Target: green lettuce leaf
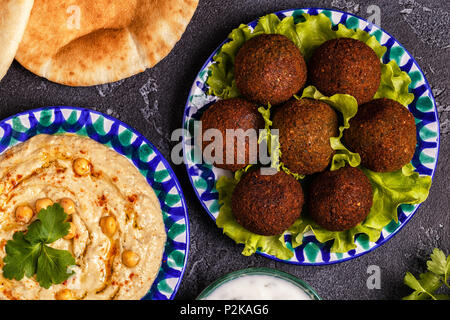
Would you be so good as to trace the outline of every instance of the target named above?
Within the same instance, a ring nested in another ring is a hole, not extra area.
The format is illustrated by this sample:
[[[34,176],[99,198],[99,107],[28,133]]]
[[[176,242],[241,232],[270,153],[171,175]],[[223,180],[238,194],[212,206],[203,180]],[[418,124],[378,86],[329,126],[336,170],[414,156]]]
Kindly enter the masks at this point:
[[[431,260],[427,261],[427,269],[437,275],[442,276],[444,279],[444,283],[447,284],[447,279],[450,275],[450,254],[446,259],[445,253],[437,248],[435,248],[430,256]]]
[[[5,247],[6,257],[2,260],[5,264],[3,268],[3,276],[8,279],[14,279],[20,281],[25,276],[30,278],[36,273],[37,265],[36,261],[41,252],[41,244],[39,243],[32,244],[25,240],[25,236],[23,232],[17,232],[13,234],[13,239],[9,241]]]
[[[343,125],[339,127],[340,136],[330,138],[331,148],[337,152],[333,157],[331,167],[331,172],[345,166],[348,162],[351,166],[356,167],[361,163],[361,159],[358,153],[353,153],[346,148],[341,141],[344,130],[350,128],[349,121],[350,119],[355,116],[358,109],[358,106],[355,98],[349,95],[343,94],[337,94],[330,97],[323,96],[314,86],[309,86],[303,90],[303,94],[300,98],[296,96],[294,97],[298,100],[302,98],[308,98],[322,101],[332,106],[337,111],[341,113],[343,121]],[[304,179],[306,176],[290,171],[280,159],[281,157],[281,152],[278,141],[279,141],[278,137],[272,133],[271,126],[272,128],[271,113],[271,105],[267,108],[260,107],[259,110],[265,122],[265,135],[260,135],[260,143],[263,138],[268,141],[269,150],[271,150],[271,145],[275,143],[278,146],[275,154],[271,154],[273,167],[283,171],[299,180]]]
[[[419,275],[419,280],[414,277],[414,275],[409,272],[407,272],[404,278],[404,283],[415,291],[408,296],[403,298],[403,300],[426,300],[430,299],[437,300],[437,298],[433,295],[436,290],[441,286],[440,278],[430,271]]]
[[[259,107],[258,110],[264,120],[265,125],[264,129],[259,136],[258,143],[260,146],[260,150],[267,150],[268,154],[270,157],[270,167],[279,170],[281,164],[280,159],[281,150],[280,150],[278,137],[277,135],[273,135],[271,129],[272,125],[272,121],[270,119],[271,115],[271,111],[272,105],[271,107],[270,102],[267,107]],[[268,165],[267,163],[263,165]]]
[[[215,63],[210,66],[210,75],[207,80],[207,83],[209,87],[209,94],[217,96],[225,99],[237,97],[240,95],[239,90],[237,89],[234,77],[234,63],[237,52],[244,43],[256,35],[245,25],[241,25],[239,28],[235,29],[230,33],[229,38],[233,40],[223,45],[219,53],[213,58]]]

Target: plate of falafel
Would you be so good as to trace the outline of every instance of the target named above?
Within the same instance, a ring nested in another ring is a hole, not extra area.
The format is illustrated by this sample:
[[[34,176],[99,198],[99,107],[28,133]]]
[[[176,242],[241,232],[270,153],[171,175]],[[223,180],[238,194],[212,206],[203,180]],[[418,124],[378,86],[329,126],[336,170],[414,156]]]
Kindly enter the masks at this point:
[[[185,108],[183,145],[185,161],[190,180],[203,207],[224,233],[243,247],[242,253],[247,256],[257,253],[272,259],[298,265],[322,265],[345,261],[369,252],[386,242],[406,224],[428,196],[438,157],[439,143],[439,126],[435,102],[429,85],[417,62],[397,40],[380,28],[352,14],[330,9],[307,8],[281,11],[267,15],[233,30],[228,37],[212,54],[200,71],[193,85]]]

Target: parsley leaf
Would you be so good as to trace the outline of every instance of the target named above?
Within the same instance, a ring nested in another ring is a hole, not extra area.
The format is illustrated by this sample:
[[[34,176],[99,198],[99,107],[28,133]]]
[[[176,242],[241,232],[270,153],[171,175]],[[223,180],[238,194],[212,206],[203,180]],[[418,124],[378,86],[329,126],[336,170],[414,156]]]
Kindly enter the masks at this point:
[[[36,279],[39,283],[41,287],[48,289],[52,284],[58,284],[63,282],[72,275],[75,273],[68,268],[68,267],[75,264],[75,260],[69,251],[61,250],[57,250],[43,244],[42,252],[38,259],[37,264],[37,268]]]
[[[444,252],[436,248],[435,248],[432,253],[430,257],[431,257],[431,261],[427,261],[427,264],[428,270],[444,278],[444,282],[448,287],[448,278],[450,275],[450,255],[446,258]]]
[[[419,280],[414,277],[410,272],[407,272],[404,278],[404,283],[415,291],[408,296],[403,298],[405,300],[424,300],[428,299],[439,300],[449,300],[450,296],[442,294],[434,294],[444,284],[448,287],[447,280],[450,274],[450,256],[446,258],[444,252],[438,249],[434,249],[430,257],[432,259],[427,261],[428,271],[419,275]]]
[[[75,264],[75,260],[69,251],[52,248],[46,245],[52,243],[68,234],[70,228],[70,224],[66,222],[67,215],[58,203],[39,212],[38,217],[29,227],[27,233],[21,232],[17,232],[13,235],[13,239],[8,241],[5,247],[6,252],[6,256],[3,260],[5,264],[3,268],[3,276],[8,279],[15,279],[19,281],[25,276],[30,278],[36,275],[36,279],[39,283],[41,287],[48,289],[52,284],[60,284],[70,277],[74,272],[67,268]]]
[[[420,280],[417,280],[409,271],[405,276],[404,283],[411,288],[415,290],[410,296],[404,298],[404,300],[422,300],[431,298],[434,300],[438,299],[432,293],[442,286],[439,278],[435,274],[431,272],[427,272],[420,275]]]

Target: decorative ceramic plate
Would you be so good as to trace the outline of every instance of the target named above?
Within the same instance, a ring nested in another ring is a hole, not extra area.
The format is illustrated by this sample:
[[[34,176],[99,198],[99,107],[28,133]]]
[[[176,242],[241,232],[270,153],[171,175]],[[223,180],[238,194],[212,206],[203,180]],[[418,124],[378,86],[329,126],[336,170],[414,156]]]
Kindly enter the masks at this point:
[[[416,119],[418,145],[412,163],[418,173],[433,177],[437,163],[439,144],[439,127],[437,109],[431,89],[423,73],[415,60],[403,46],[392,36],[380,28],[355,15],[335,10],[312,8],[281,11],[275,13],[280,20],[289,16],[299,16],[304,13],[315,15],[322,13],[328,17],[334,26],[342,24],[351,29],[361,29],[374,36],[387,50],[382,59],[385,64],[392,60],[396,61],[402,71],[408,73],[412,81],[408,90],[414,95],[414,100],[408,107]],[[185,161],[189,177],[199,199],[209,215],[215,220],[219,213],[220,205],[215,184],[221,176],[226,175],[232,177],[231,172],[216,168],[210,165],[194,163],[193,158],[194,142],[189,132],[193,127],[193,122],[199,120],[203,111],[216,101],[217,97],[208,95],[209,88],[207,82],[210,72],[209,68],[214,62],[213,58],[230,39],[226,39],[210,56],[200,71],[191,89],[185,110],[183,124],[186,134],[183,140]],[[392,222],[383,229],[380,238],[375,242],[368,241],[366,237],[357,236],[355,240],[357,248],[344,253],[330,253],[330,243],[319,243],[312,232],[305,233],[302,245],[292,250],[294,254],[290,260],[280,260],[288,263],[300,265],[321,265],[342,262],[362,255],[378,247],[386,242],[404,226],[412,217],[420,205],[401,205],[398,209],[398,217],[399,223]],[[280,261],[279,259],[265,253],[257,252],[262,255]],[[248,24],[252,29],[258,24],[256,20]],[[290,238],[286,236],[287,247],[293,248],[289,244]]]
[[[92,110],[70,107],[52,107],[28,111],[11,117],[0,122],[0,153],[17,144],[23,142],[36,135],[45,134],[70,133],[88,137],[107,146],[128,158],[145,177],[148,183],[154,190],[160,202],[167,235],[167,240],[160,270],[158,275],[149,291],[143,299],[151,299],[164,300],[173,299],[181,281],[186,265],[189,246],[189,225],[185,200],[177,179],[170,166],[157,149],[140,134],[120,121],[111,117]]]
[[[229,273],[218,279],[203,290],[197,298],[197,300],[208,300],[208,297],[216,290],[230,282],[238,279],[242,277],[251,276],[261,276],[274,277],[283,280],[287,281],[297,287],[305,293],[312,300],[323,300],[318,294],[309,284],[294,276],[288,273],[276,269],[261,267],[259,268],[251,268],[239,270]]]

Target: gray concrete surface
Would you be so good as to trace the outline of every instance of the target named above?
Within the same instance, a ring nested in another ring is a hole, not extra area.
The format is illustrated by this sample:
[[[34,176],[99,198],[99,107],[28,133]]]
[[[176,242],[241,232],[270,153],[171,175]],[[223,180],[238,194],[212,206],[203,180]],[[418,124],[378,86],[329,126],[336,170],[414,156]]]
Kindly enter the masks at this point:
[[[52,83],[28,72],[15,61],[4,80],[0,82],[0,119],[28,109],[54,105],[63,105],[87,107],[112,115],[135,128],[151,140],[168,159],[174,143],[170,142],[170,134],[175,129],[181,127],[184,105],[194,78],[208,56],[226,37],[230,31],[241,23],[251,21],[267,13],[285,9],[315,6],[342,9],[367,18],[369,5],[378,5],[381,9],[381,26],[399,40],[417,60],[431,84],[438,105],[441,124],[441,145],[439,162],[429,198],[420,208],[413,219],[394,237],[381,247],[359,258],[336,265],[317,267],[303,267],[276,262],[260,256],[245,257],[240,254],[241,248],[221,233],[199,203],[188,180],[184,165],[174,167],[185,194],[189,211],[191,228],[191,242],[189,262],[176,299],[193,299],[209,284],[222,275],[242,268],[262,266],[276,268],[298,276],[309,283],[326,299],[398,299],[411,292],[403,283],[403,277],[407,270],[417,273],[425,269],[425,261],[434,247],[440,247],[450,254],[449,208],[450,174],[449,165],[450,147],[450,79],[449,75],[450,45],[450,1],[414,0],[375,1],[337,0],[310,1],[292,0],[200,0],[200,5],[184,36],[168,57],[154,68],[134,77],[109,85],[84,88],[71,88]],[[369,290],[365,284],[368,277],[367,268],[371,265],[378,265],[381,271],[381,289]]]

